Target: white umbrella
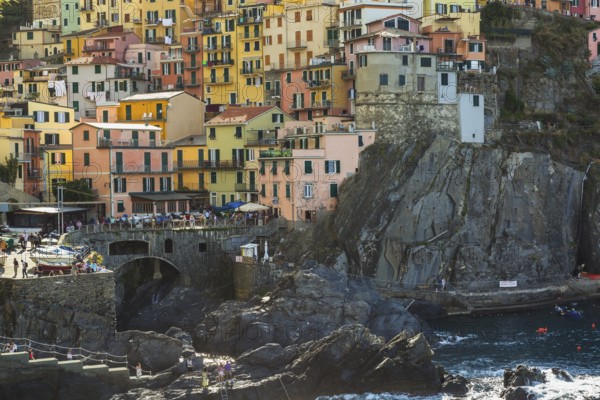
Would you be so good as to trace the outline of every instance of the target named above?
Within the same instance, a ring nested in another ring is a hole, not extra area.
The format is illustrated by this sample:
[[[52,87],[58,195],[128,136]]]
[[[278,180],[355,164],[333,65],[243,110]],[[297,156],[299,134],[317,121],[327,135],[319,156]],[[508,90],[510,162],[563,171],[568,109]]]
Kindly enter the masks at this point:
[[[238,207],[238,210],[243,212],[247,212],[264,211],[269,209],[269,207],[254,203],[247,203]]]
[[[268,247],[268,243],[269,242],[265,241],[264,254],[264,261],[268,261],[269,260]]]

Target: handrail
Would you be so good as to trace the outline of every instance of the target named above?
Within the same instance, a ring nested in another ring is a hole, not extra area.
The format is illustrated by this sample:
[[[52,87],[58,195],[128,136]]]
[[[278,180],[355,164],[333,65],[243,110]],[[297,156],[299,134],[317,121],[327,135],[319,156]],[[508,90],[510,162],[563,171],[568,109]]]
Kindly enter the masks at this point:
[[[15,338],[0,336],[0,344],[3,348],[11,342],[17,344],[17,348],[21,346],[25,347],[26,352],[30,349],[38,353],[46,354],[56,356],[67,359],[67,355],[70,349],[74,360],[79,360],[83,363],[90,361],[94,364],[100,365],[101,364],[108,365],[109,363],[118,366],[128,366],[128,362],[127,355],[120,356],[111,354],[106,352],[96,352],[85,349],[81,347],[66,347],[54,344],[41,343],[28,338]]]

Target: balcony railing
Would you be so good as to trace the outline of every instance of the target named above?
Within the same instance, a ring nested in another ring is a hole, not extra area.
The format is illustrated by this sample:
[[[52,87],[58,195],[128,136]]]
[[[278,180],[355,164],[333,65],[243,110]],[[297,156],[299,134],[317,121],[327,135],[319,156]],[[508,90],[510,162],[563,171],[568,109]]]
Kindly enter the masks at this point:
[[[236,169],[243,168],[244,164],[241,160],[232,160],[234,161],[228,160],[230,161],[204,161],[203,166],[203,168],[208,169],[219,169],[217,168],[226,169]]]
[[[337,39],[329,39],[324,41],[324,46],[327,47],[339,47],[339,40]]]
[[[208,60],[207,62],[207,66],[210,67],[228,66],[234,64],[234,60],[232,59],[227,59],[225,60]]]
[[[307,89],[308,88],[313,88],[326,87],[331,85],[331,81],[329,80],[310,80],[306,82]]]
[[[106,51],[114,51],[116,47],[112,46],[100,45],[91,45],[89,46],[84,46],[83,48],[83,52]]]
[[[260,17],[239,17],[237,22],[239,26],[240,25],[245,25],[258,24],[262,24],[262,18]]]
[[[243,68],[241,69],[240,70],[240,74],[245,75],[250,75],[261,74],[263,73],[263,69],[261,68]]]
[[[232,82],[231,77],[228,76],[214,77],[211,76],[206,83],[215,85],[216,84],[228,84]]]
[[[175,163],[178,170],[195,169],[202,169],[204,166],[204,161],[202,160],[179,160],[175,162]]]
[[[207,52],[211,52],[227,50],[231,50],[232,47],[230,42],[225,44],[219,45],[206,45],[204,46],[204,50]]]
[[[163,174],[172,173],[178,170],[172,165],[163,165],[159,166],[145,165],[126,164],[124,165],[115,165],[111,166],[111,172],[117,174]]]
[[[201,68],[201,64],[200,63],[196,63],[194,64],[186,65],[185,64],[183,68],[188,70],[199,69]]]
[[[259,156],[261,158],[285,157],[292,157],[292,150],[288,149],[283,149],[281,150],[264,150],[260,151]]]
[[[287,49],[304,49],[307,47],[307,43],[305,41],[297,40],[296,41],[292,41],[287,43]]]
[[[103,137],[98,140],[97,148],[102,148],[165,148],[172,147],[172,145],[168,143],[163,143],[159,140],[141,139],[108,139]]]
[[[239,40],[252,39],[261,38],[261,33],[259,32],[254,31],[252,32],[248,32],[240,33],[238,34],[238,38]]]
[[[119,79],[128,79],[126,78],[140,80],[145,80],[145,74],[141,72],[133,71],[116,71],[114,77],[114,78]]]
[[[90,12],[94,11],[94,6],[91,4],[85,4],[80,8],[80,12]]]
[[[183,82],[183,86],[185,87],[189,87],[200,86],[201,84],[201,83],[200,79],[196,79],[192,80],[186,80]]]
[[[350,27],[362,25],[362,19],[354,18],[356,19],[342,20],[342,27]]]
[[[258,185],[255,183],[247,183],[249,184],[241,183],[236,183],[235,186],[235,191],[238,192],[258,192]]]
[[[311,108],[330,108],[332,103],[331,102],[330,100],[326,100],[324,101],[314,102],[311,104]]]
[[[195,53],[200,51],[201,49],[202,48],[198,45],[188,45],[183,48],[184,52],[189,53]]]

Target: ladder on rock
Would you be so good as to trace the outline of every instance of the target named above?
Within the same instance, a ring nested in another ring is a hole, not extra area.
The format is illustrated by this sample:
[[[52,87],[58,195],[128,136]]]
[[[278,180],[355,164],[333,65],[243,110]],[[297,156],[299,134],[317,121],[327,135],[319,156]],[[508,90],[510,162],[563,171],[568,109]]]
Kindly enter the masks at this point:
[[[222,385],[220,390],[221,398],[223,400],[228,400],[227,386],[226,385]]]

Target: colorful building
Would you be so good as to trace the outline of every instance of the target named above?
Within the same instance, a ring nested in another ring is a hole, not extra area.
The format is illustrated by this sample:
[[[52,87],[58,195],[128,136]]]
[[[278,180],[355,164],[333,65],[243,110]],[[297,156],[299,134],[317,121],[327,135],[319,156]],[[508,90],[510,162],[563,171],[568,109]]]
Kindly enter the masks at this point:
[[[259,166],[256,160],[261,149],[267,149],[275,144],[277,139],[277,131],[283,127],[285,123],[293,119],[279,108],[274,106],[263,106],[261,107],[229,107],[223,112],[206,123],[206,134],[207,138],[206,153],[203,157],[206,168],[206,182],[210,195],[210,205],[215,206],[222,206],[228,202],[238,200],[250,201],[256,199],[258,191],[258,176]]]
[[[25,100],[31,100],[64,106],[67,106],[68,100],[68,96],[66,84],[66,68],[62,65],[40,65],[23,69],[15,79],[16,93],[16,97]]]
[[[359,170],[359,153],[375,141],[376,130],[357,131],[352,121],[334,117],[322,117],[310,122],[290,122],[285,124],[279,148],[260,151],[258,158],[260,165],[260,191],[259,202],[272,208],[272,214],[285,218],[293,225],[296,221],[315,222],[324,214],[335,210],[339,188],[344,180]]]
[[[172,146],[153,139],[160,134],[161,127],[137,123],[102,123],[84,122],[72,127],[74,155],[74,179],[85,179],[98,196],[98,201],[102,202],[97,211],[99,217],[139,214],[155,214],[165,212],[180,212],[188,210],[188,197],[173,192],[172,177],[173,173]]]
[[[118,115],[118,122],[142,122],[160,127],[161,131],[160,137],[156,138],[164,143],[180,139],[187,136],[200,134],[203,130],[204,118],[204,108],[201,100],[181,91],[167,92],[137,94],[121,100]]]
[[[174,154],[174,159],[176,174],[174,182],[174,190],[190,197],[190,207],[194,210],[202,210],[209,204],[209,200],[206,176],[211,173],[206,161],[207,149],[207,137],[203,133],[200,135],[191,135],[173,142]]]
[[[130,45],[137,44],[141,42],[139,37],[134,32],[107,32],[105,33],[95,35],[86,39],[83,49],[83,55],[90,57],[110,57],[122,62],[125,61],[125,52]]]
[[[33,118],[35,129],[39,131],[40,145],[44,155],[43,175],[46,179],[44,191],[46,199],[53,199],[52,188],[60,184],[73,179],[72,142],[70,129],[76,124],[75,117],[75,113],[72,108],[50,104],[30,101],[28,104],[28,112]]]
[[[12,34],[12,44],[18,51],[18,59],[24,60],[27,59],[35,59],[45,57],[52,55],[61,55],[63,48],[60,39],[60,30],[51,30],[22,26],[20,30]]]

